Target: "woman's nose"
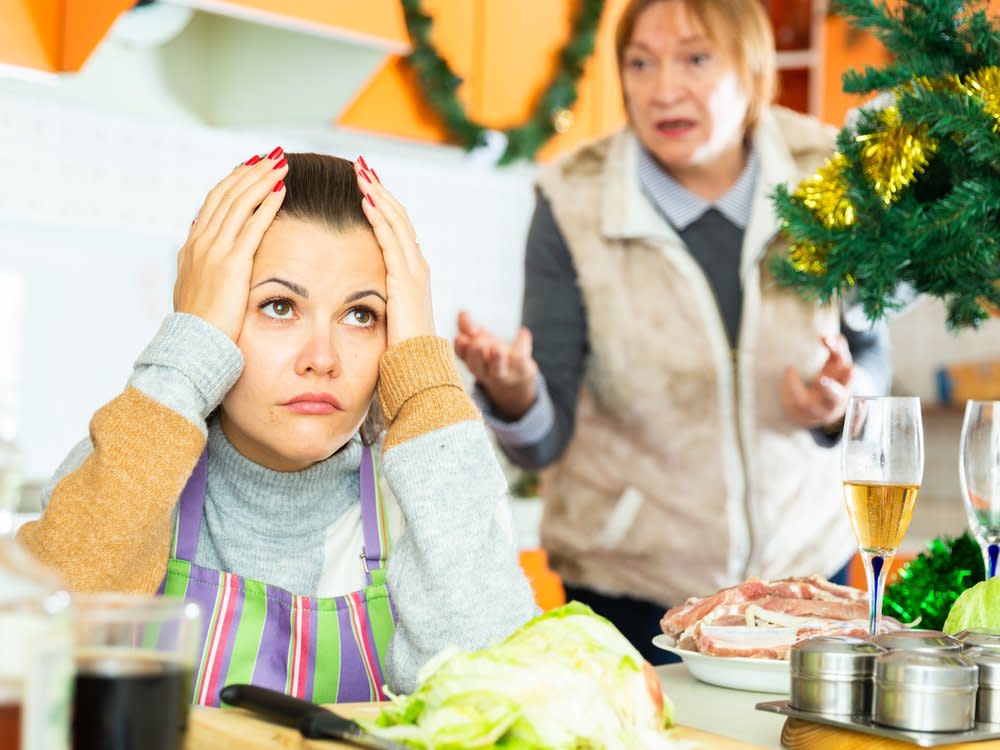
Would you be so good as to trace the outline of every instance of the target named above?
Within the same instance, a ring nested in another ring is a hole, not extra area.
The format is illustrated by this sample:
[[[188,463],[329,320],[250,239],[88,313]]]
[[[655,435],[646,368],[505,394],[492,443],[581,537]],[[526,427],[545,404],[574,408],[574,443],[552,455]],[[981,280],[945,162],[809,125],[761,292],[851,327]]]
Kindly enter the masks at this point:
[[[685,72],[672,65],[662,65],[657,81],[655,95],[662,103],[671,104],[682,99],[688,89],[690,82]]]
[[[333,331],[326,327],[312,331],[304,343],[299,355],[296,369],[301,374],[308,372],[324,375],[336,375],[340,373],[341,360]]]

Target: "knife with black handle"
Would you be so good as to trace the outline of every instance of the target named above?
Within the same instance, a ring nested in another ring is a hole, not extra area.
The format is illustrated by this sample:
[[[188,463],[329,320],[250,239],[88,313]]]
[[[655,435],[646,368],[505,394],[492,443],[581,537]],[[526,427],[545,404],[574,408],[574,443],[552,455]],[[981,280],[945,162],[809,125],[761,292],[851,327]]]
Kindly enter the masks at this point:
[[[257,686],[244,684],[233,684],[223,688],[220,695],[222,701],[229,705],[249,710],[271,721],[298,729],[303,736],[310,739],[336,739],[362,747],[378,750],[413,750],[404,745],[372,735],[355,722],[318,705],[289,696],[281,692]]]

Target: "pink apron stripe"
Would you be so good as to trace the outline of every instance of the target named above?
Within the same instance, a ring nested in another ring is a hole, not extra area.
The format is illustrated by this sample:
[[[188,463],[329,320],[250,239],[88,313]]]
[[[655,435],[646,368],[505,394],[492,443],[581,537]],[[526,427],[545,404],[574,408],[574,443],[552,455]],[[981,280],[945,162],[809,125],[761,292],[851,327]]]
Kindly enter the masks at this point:
[[[309,637],[306,646],[306,655],[304,673],[304,688],[302,698],[308,701],[313,701],[314,688],[317,666],[319,656],[317,648],[319,621],[319,613],[315,601],[309,600],[303,614],[308,623],[308,629]]]
[[[352,625],[356,643],[360,651],[373,700],[379,700],[384,699],[380,682],[378,664],[378,659],[369,630],[367,622],[367,610],[364,598],[361,592],[354,592],[348,595],[351,603]]]
[[[220,673],[230,627],[232,627],[233,611],[236,595],[234,588],[234,577],[226,572],[222,583],[223,589],[218,618],[210,636],[209,647],[205,660],[205,678],[196,702],[200,705],[213,705],[217,698],[219,690]]]
[[[225,685],[241,620],[246,594],[242,581],[236,575],[226,574],[231,582],[231,599],[224,625],[223,638],[224,646],[209,693],[210,705],[217,707],[220,703],[219,693]]]

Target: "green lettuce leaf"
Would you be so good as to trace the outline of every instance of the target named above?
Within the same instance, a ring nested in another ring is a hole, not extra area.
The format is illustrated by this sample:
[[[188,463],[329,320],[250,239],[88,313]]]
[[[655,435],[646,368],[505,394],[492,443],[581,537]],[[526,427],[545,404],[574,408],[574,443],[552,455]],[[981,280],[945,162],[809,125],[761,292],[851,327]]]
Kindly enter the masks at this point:
[[[1000,630],[1000,576],[981,582],[963,592],[956,600],[952,606],[943,628],[944,632],[949,634],[972,629]]]
[[[450,649],[434,657],[418,674],[418,688],[409,696],[397,696],[375,720],[361,722],[369,731],[423,750],[467,750],[491,748],[506,750],[652,750],[671,746],[662,729],[672,724],[672,706],[666,698],[660,713],[647,687],[641,654],[606,620],[581,603],[573,602],[528,622],[504,641],[475,653]]]

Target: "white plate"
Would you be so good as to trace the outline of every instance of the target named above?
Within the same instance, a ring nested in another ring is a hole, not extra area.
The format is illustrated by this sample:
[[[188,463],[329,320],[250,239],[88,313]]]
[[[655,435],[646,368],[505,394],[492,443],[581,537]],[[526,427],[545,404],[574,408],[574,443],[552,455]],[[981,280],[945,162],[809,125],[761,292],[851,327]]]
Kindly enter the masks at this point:
[[[724,687],[752,691],[788,694],[790,687],[790,666],[788,660],[762,659],[739,657],[720,657],[677,648],[673,639],[664,634],[653,637],[653,645],[679,656],[694,678],[704,682]]]

